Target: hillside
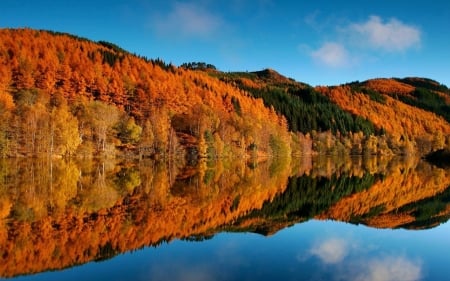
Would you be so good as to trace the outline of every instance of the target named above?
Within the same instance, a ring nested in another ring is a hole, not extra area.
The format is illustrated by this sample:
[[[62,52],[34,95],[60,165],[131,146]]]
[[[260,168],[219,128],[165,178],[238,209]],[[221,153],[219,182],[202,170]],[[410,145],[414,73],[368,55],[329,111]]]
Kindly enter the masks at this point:
[[[214,76],[218,76],[221,80],[241,88],[256,97],[262,98],[267,106],[273,106],[277,112],[286,116],[290,130],[307,134],[314,131],[319,132],[330,131],[335,135],[340,135],[340,140],[331,141],[351,148],[351,152],[358,154],[362,153],[377,154],[391,153],[398,154],[423,153],[441,148],[447,143],[446,137],[450,132],[450,90],[445,86],[433,80],[424,78],[407,78],[373,79],[362,82],[355,82],[338,86],[322,86],[314,88],[306,84],[287,78],[272,70],[267,69],[259,72],[210,73]],[[313,142],[320,142],[320,137],[313,137]]]
[[[376,79],[337,86],[313,87],[286,77],[271,69],[252,72],[221,72],[212,65],[204,63],[186,63],[179,67],[165,63],[158,59],[149,59],[132,54],[113,44],[103,41],[95,42],[67,34],[27,29],[0,29],[0,115],[0,157],[42,156],[115,157],[173,157],[193,159],[229,156],[254,156],[318,154],[344,155],[349,154],[381,155],[396,154],[423,154],[445,147],[450,130],[450,90],[445,86],[426,78],[406,78]]]
[[[450,133],[449,120],[449,104],[450,92],[446,87],[428,79],[420,78],[406,78],[402,79],[373,79],[361,83],[357,82],[335,87],[319,87],[318,90],[344,109],[368,119],[378,128],[382,129],[391,136],[394,142],[398,142],[402,140],[408,140],[415,143],[424,150],[434,149],[443,145],[445,136]]]
[[[280,113],[286,116],[291,131],[298,131],[304,134],[311,132],[312,130],[319,131],[325,131],[330,130],[334,133],[339,132],[343,133],[363,131],[367,135],[375,133],[373,126],[369,121],[358,118],[358,116],[349,114],[333,103],[326,97],[307,84],[301,83],[285,77],[275,71],[270,69],[246,73],[223,73],[215,74],[222,80],[238,87],[248,92],[255,97],[262,98],[267,106],[272,106]]]
[[[182,147],[176,144],[192,144],[195,148],[190,152],[202,157],[229,154],[244,155],[251,147],[253,153],[271,154],[280,153],[279,149],[288,146],[288,136],[284,118],[265,107],[263,103],[237,88],[202,73],[168,65],[159,60],[151,60],[128,53],[119,47],[107,42],[96,42],[66,34],[26,29],[1,29],[0,34],[0,111],[3,118],[0,122],[0,156],[72,155],[115,155],[118,151],[133,151],[145,156],[160,154],[176,154]]]

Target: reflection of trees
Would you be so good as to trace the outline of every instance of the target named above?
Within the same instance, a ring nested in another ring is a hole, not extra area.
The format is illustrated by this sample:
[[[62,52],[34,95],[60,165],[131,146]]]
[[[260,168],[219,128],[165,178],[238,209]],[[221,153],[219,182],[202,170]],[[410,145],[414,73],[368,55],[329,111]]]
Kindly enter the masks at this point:
[[[406,205],[400,208],[398,212],[410,215],[410,216],[414,217],[414,221],[408,222],[405,224],[396,226],[399,227],[412,229],[416,229],[429,228],[434,227],[450,219],[450,215],[448,211],[448,205],[450,201],[450,188],[447,188],[446,190],[436,196],[429,198],[423,199]]]
[[[270,163],[259,163],[257,168],[249,168],[243,161],[215,164],[210,162],[204,171],[195,170],[175,181],[174,170],[168,169],[164,163],[145,161],[137,163],[117,164],[92,161],[76,163],[59,160],[37,162],[26,161],[10,163],[2,167],[2,186],[0,195],[4,230],[0,231],[0,246],[2,250],[0,272],[3,277],[65,267],[94,260],[107,258],[118,253],[179,238],[194,239],[199,235],[206,237],[214,234],[215,229],[262,205],[264,201],[270,200],[285,189],[290,167],[285,166],[272,175],[268,172]]]
[[[229,230],[240,231],[250,231],[266,234],[271,234],[286,226],[312,218],[323,219],[333,219],[355,223],[362,223],[370,226],[381,227],[430,228],[448,220],[450,205],[449,189],[450,181],[450,173],[413,158],[384,160],[357,158],[331,163],[330,158],[302,159],[302,165],[294,168],[295,176],[290,177],[286,191],[280,194],[271,201],[265,202],[262,208],[249,213],[225,228]]]
[[[10,212],[15,219],[30,221],[39,219],[64,209],[68,201],[76,195],[77,189],[78,174],[79,174],[77,166],[72,162],[67,162],[61,161],[51,162],[45,159],[41,159],[34,161],[16,161],[7,163],[6,159],[3,163],[4,179],[1,184],[2,188],[2,197],[14,203],[11,207]],[[10,214],[5,213],[5,217]]]
[[[270,201],[266,201],[262,207],[242,217],[232,225],[225,228],[239,231],[243,230],[256,232],[264,234],[271,234],[288,225],[310,219],[322,213],[345,197],[370,188],[377,179],[383,178],[383,174],[386,170],[387,159],[342,158],[338,159],[326,157],[317,157],[313,158],[300,158],[298,162],[293,161],[292,174],[288,181],[286,191],[280,194]]]
[[[446,186],[450,185],[450,176],[446,171],[415,161],[357,158],[351,159],[305,158],[301,159],[277,159],[273,161],[256,161],[233,160],[202,162],[200,170],[191,167],[168,169],[166,163],[146,160],[136,163],[99,162],[92,160],[79,162],[59,160],[17,160],[0,162],[0,276],[10,276],[61,268],[94,260],[109,258],[119,253],[176,239],[201,240],[210,237],[220,230],[251,231],[270,233],[291,224],[311,218],[327,218],[356,221],[371,225],[384,226],[404,226],[415,221],[427,224],[426,216],[431,215],[441,220],[447,218],[447,196]],[[409,220],[395,221],[393,211]]]
[[[450,171],[437,168],[417,159],[410,159],[400,162],[393,161],[388,166],[388,172],[382,180],[377,180],[371,188],[344,198],[343,198],[325,212],[318,217],[325,219],[330,218],[345,221],[351,221],[377,227],[397,227],[412,223],[416,220],[415,208],[410,208],[408,211],[402,212],[402,207],[418,202],[426,203],[428,201],[424,199],[433,198],[444,193],[450,185]]]
[[[302,221],[312,218],[330,207],[344,197],[361,191],[370,188],[379,175],[371,175],[367,173],[362,177],[344,175],[338,176],[334,175],[329,178],[322,177],[314,178],[309,176],[297,177],[293,177],[289,179],[287,190],[282,194],[270,202],[266,202],[261,209],[255,211],[243,219],[254,217],[259,218],[264,218],[270,221],[283,221],[291,223]],[[271,223],[256,227],[254,231],[266,234],[270,233],[275,229],[270,229]]]

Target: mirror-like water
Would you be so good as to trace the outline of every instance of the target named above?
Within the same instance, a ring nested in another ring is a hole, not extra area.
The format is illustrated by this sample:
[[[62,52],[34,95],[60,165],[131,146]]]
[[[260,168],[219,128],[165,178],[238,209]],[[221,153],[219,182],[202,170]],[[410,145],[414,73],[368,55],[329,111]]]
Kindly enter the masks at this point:
[[[117,163],[110,161],[86,161],[40,160],[2,161],[0,167],[0,277],[21,280],[393,280],[445,280],[450,272],[444,260],[450,249],[447,221],[450,215],[450,171],[433,166],[418,159],[355,159],[306,158],[302,159],[277,159],[263,162],[229,161],[203,163],[197,168],[181,168],[153,162]]]

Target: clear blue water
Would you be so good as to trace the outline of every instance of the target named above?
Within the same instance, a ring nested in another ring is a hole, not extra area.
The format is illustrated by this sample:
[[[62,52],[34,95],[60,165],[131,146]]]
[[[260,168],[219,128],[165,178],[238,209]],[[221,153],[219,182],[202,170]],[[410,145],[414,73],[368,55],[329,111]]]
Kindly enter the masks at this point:
[[[56,272],[49,272],[15,278],[15,280],[147,280],[200,280],[356,280],[366,281],[411,280],[450,280],[450,269],[448,255],[450,251],[450,225],[447,223],[433,229],[420,231],[375,229],[364,226],[330,221],[317,221],[313,220],[284,229],[269,237],[251,233],[225,233],[217,234],[211,239],[200,242],[176,241],[153,248],[147,248],[123,254],[102,262],[93,262]]]

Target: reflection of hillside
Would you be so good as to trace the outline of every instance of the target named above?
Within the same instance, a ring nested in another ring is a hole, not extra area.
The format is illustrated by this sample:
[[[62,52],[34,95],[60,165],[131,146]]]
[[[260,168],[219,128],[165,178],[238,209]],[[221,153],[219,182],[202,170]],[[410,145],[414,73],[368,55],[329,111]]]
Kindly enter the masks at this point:
[[[261,163],[251,169],[242,160],[234,163],[226,163],[227,167],[204,168],[191,177],[180,182],[171,183],[173,176],[172,171],[159,164],[151,163],[141,163],[133,165],[107,165],[103,163],[83,163],[79,165],[62,161],[32,163],[3,163],[0,170],[0,212],[2,216],[0,236],[0,275],[4,277],[66,267],[98,259],[107,258],[118,253],[173,240],[211,234],[221,225],[231,222],[243,214],[262,206],[263,202],[272,200],[275,195],[284,191],[289,173],[289,162]]]
[[[383,213],[367,220],[367,223],[376,227],[398,227],[410,229],[422,229],[435,227],[444,222],[448,221],[450,218],[450,187],[443,191],[443,192],[431,197],[419,200],[405,205],[397,210],[386,213]]]
[[[296,169],[295,176],[290,177],[286,191],[276,197],[270,202],[266,202],[263,207],[248,214],[225,228],[232,231],[251,231],[266,235],[274,233],[287,226],[313,218],[320,219],[332,219],[355,223],[362,223],[369,226],[385,228],[395,228],[399,227],[413,229],[434,227],[448,220],[450,215],[450,171],[443,170],[414,158],[398,159],[370,159],[356,158],[341,162],[327,158],[327,159],[314,159],[315,164],[309,166],[301,165]]]
[[[273,233],[289,225],[310,219],[320,214],[344,197],[370,188],[373,184],[381,175],[368,173],[366,169],[373,169],[373,163],[376,159],[369,161],[364,161],[360,158],[348,159],[340,164],[332,159],[327,158],[325,159],[314,159],[315,165],[310,169],[302,170],[305,166],[303,165],[297,169],[295,176],[291,176],[288,182],[288,186],[285,192],[277,196],[273,201],[265,202],[261,209],[256,210],[243,217],[228,229],[236,231],[250,231],[260,233],[265,235]]]
[[[409,161],[404,161],[392,166],[384,178],[375,182],[372,187],[366,190],[353,194],[342,199],[330,208],[321,214],[318,218],[325,219],[332,219],[362,223],[375,227],[392,228],[414,223],[419,215],[416,211],[422,209],[424,204],[428,204],[427,209],[433,209],[433,203],[429,203],[430,198],[437,196],[442,196],[447,197],[446,191],[450,184],[450,171],[437,168],[417,159],[409,159]],[[446,206],[434,211],[436,216],[438,211]],[[428,215],[433,215],[430,211]]]
[[[289,225],[313,218],[342,220],[380,227],[426,228],[448,220],[450,192],[446,187],[450,185],[449,172],[418,161],[375,158],[334,159],[330,158],[304,158],[298,160],[276,159],[272,162],[250,163],[240,160],[232,162],[202,163],[198,169],[167,169],[164,164],[151,162],[123,164],[88,162],[79,163],[56,160],[51,163],[46,161],[0,162],[0,276],[6,277],[62,268],[111,257],[120,253],[177,239],[200,240],[208,238],[220,231],[250,231],[266,234],[271,234]]]

